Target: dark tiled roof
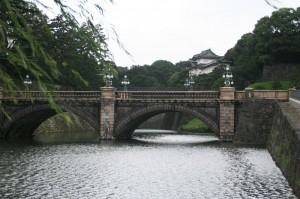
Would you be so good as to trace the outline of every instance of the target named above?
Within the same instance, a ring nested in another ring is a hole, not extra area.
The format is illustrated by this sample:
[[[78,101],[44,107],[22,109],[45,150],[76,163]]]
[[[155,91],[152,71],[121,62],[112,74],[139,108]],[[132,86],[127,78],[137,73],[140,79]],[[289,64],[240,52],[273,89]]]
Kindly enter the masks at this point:
[[[194,55],[192,59],[190,60],[195,60],[203,58],[211,59],[215,59],[222,58],[222,56],[219,56],[212,52],[211,49],[208,49],[203,51],[199,54]]]

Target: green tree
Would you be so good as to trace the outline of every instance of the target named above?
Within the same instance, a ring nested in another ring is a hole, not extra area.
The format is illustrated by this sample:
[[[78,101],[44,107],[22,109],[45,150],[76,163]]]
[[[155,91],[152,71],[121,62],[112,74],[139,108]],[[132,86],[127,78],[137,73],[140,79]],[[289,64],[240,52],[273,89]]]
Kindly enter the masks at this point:
[[[300,38],[299,34],[300,28],[299,24],[300,22],[300,8],[295,9],[289,8],[282,8],[272,13],[271,17],[265,17],[258,21],[253,32],[255,36],[257,43],[256,49],[258,52],[260,60],[264,63],[300,63]]]
[[[180,69],[189,69],[191,66],[191,62],[189,61],[181,61],[177,63],[176,62],[175,66]]]
[[[23,80],[23,72],[26,71],[26,74],[30,74],[37,83],[39,90],[45,93],[47,91],[51,89],[48,83],[58,78],[60,74],[55,61],[49,53],[47,53],[40,39],[41,37],[34,28],[39,26],[33,26],[32,23],[37,21],[41,22],[45,21],[38,14],[33,17],[26,16],[26,13],[38,11],[40,13],[32,1],[20,0],[2,0],[0,3],[0,60],[1,58],[0,67],[0,86],[6,91],[15,91],[22,90],[23,86],[14,80],[17,78]],[[85,17],[86,21],[86,26],[96,34],[100,33],[92,22],[93,15],[89,12],[91,4],[95,8],[100,12],[102,12],[101,6],[97,3],[90,3],[90,1],[80,0],[73,2],[72,6],[77,5],[78,11],[76,9],[72,9],[67,5],[68,1],[58,0],[53,0],[60,8],[61,13],[65,19],[71,25],[73,29],[78,30],[83,37],[89,38],[87,33],[80,29],[80,24],[76,19],[75,15],[80,15]],[[59,111],[59,107],[55,104],[51,96],[47,98],[52,107]],[[106,59],[108,55],[104,53],[102,54],[98,54],[100,59]],[[90,39],[89,41],[93,46],[97,45],[97,42]],[[40,32],[43,32],[45,26],[40,24]],[[111,66],[106,66],[103,70],[107,70]],[[41,3],[41,1],[37,0],[34,2]],[[36,17],[42,20],[36,20]]]
[[[46,85],[41,83],[41,79],[48,80],[58,77],[59,72],[56,67],[56,64],[49,54],[47,54],[41,44],[42,38],[43,38],[42,34],[48,33],[47,28],[47,17],[40,12],[34,4],[23,1],[12,0],[10,1],[5,0],[0,3],[1,14],[0,23],[0,33],[1,37],[0,42],[0,49],[1,65],[0,70],[1,80],[1,84],[5,89],[10,91],[22,89],[23,87],[19,85],[17,80],[25,77],[24,72],[34,76],[43,90],[45,90]],[[49,67],[51,74],[43,69],[40,65],[41,61]]]
[[[195,86],[194,84],[195,89],[202,90],[217,90],[222,86],[224,86],[224,81],[222,77],[222,76],[225,71],[225,65],[220,65],[220,66],[215,68],[211,73],[207,74],[203,74],[196,77],[195,78]]]
[[[233,49],[226,53],[225,58],[227,58],[227,57],[233,61],[234,65],[233,74],[235,82],[235,84],[238,89],[242,89],[248,85],[255,82],[259,79],[261,78],[262,72],[262,63],[260,63],[258,57],[256,49],[256,42],[254,38],[254,34],[252,33],[246,33],[248,34],[244,34],[234,47]]]
[[[105,65],[110,64],[106,61],[108,54],[108,49],[106,44],[104,35],[101,32],[102,30],[100,26],[96,26],[93,30],[85,24],[81,25],[80,30],[74,30],[70,24],[61,15],[52,20],[49,26],[53,35],[51,42],[46,48],[50,51],[52,56],[57,62],[58,67],[62,74],[62,77],[56,81],[58,84],[67,85],[79,89],[94,89],[100,86],[101,83],[100,78],[97,74],[105,69]],[[83,36],[81,32],[86,33]],[[96,45],[92,45],[95,41]]]
[[[159,85],[162,87],[166,87],[168,85],[168,81],[171,76],[176,72],[178,71],[177,67],[172,63],[168,61],[164,60],[160,60],[153,62],[149,69],[153,77],[154,77],[159,81]]]
[[[130,79],[130,87],[158,87],[160,84],[159,80],[154,76],[153,75],[150,70],[150,66],[148,65],[140,66],[136,65],[138,66],[131,66],[133,67],[129,70],[128,71],[128,76]]]
[[[235,66],[233,72],[234,78],[238,89],[242,89],[251,84],[260,80],[262,75],[263,66],[267,64],[288,63],[300,63],[300,38],[299,34],[300,30],[300,8],[295,9],[287,8],[283,8],[273,12],[270,17],[267,16],[260,19],[255,26],[255,28],[252,33],[248,33],[242,36],[235,46],[226,53],[226,57],[232,60]]]
[[[184,86],[185,81],[188,76],[189,72],[188,69],[182,68],[179,72],[175,72],[174,74],[170,76],[167,83],[168,87],[170,87],[183,88]]]
[[[131,69],[127,71],[127,74],[130,79],[130,87],[165,87],[177,84],[176,81],[178,80],[170,80],[171,77],[177,72],[181,70],[181,69],[170,62],[168,61],[163,60],[159,60],[154,62],[151,66],[147,65],[141,66],[132,66],[132,68]],[[173,78],[175,78],[174,75]]]

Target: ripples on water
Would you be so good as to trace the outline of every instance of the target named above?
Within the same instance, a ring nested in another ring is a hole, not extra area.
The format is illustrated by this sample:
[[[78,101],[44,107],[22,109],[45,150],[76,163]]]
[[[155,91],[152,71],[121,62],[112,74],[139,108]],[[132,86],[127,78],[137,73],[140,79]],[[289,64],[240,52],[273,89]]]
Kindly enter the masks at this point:
[[[209,136],[181,135],[149,135],[147,136],[135,136],[136,141],[127,142],[107,141],[100,142],[56,144],[50,143],[33,142],[18,144],[4,142],[0,144],[0,198],[135,198],[220,198],[295,198],[285,179],[272,160],[266,149],[244,148],[234,147],[230,144],[218,143],[215,137]]]

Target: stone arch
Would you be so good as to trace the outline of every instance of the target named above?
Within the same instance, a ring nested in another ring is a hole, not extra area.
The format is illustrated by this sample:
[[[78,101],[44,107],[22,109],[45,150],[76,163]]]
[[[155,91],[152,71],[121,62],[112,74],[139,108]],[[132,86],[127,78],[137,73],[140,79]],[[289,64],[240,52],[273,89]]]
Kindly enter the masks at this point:
[[[203,110],[178,105],[170,104],[165,104],[163,105],[154,105],[141,108],[135,109],[129,112],[120,118],[116,123],[114,131],[114,137],[117,139],[130,139],[131,136],[134,131],[141,123],[154,116],[162,113],[169,112],[181,112],[192,115],[200,119],[211,128],[214,132],[218,132],[218,123],[216,119],[208,113]]]
[[[31,105],[20,109],[16,111],[12,114],[10,119],[6,119],[2,124],[0,137],[22,137],[31,136],[34,131],[38,126],[49,118],[57,114],[57,112],[48,104],[40,104],[38,105]],[[84,120],[92,126],[95,130],[99,129],[98,119],[94,117],[89,113],[83,109],[79,107],[75,107],[63,105],[60,105],[63,111],[70,112],[74,113],[76,115],[80,118]]]

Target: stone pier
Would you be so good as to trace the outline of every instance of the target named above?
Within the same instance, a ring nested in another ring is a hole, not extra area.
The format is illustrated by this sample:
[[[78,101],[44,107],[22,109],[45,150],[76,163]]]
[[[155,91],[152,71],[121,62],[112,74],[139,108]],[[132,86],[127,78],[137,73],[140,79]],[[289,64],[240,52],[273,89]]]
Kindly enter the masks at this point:
[[[234,132],[235,110],[235,88],[233,87],[221,87],[220,90],[220,96],[219,117],[219,139],[222,141],[232,141],[234,136]]]
[[[100,109],[99,113],[100,113],[99,117],[100,129],[100,139],[114,139],[113,133],[114,133],[115,112],[115,99],[116,101],[115,88],[113,87],[102,87],[100,88],[101,92],[101,100]]]

